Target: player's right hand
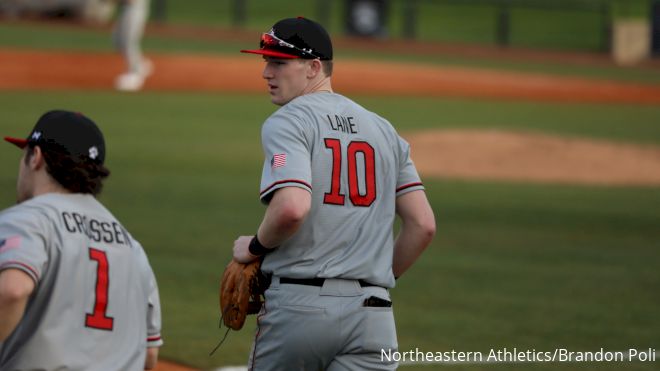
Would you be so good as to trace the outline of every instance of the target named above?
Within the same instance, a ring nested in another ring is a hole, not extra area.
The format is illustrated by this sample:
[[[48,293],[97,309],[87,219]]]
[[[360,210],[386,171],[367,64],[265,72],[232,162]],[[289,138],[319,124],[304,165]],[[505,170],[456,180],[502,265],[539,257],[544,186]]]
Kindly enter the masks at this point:
[[[254,236],[241,236],[235,240],[233,250],[233,257],[235,261],[246,264],[258,258],[258,257],[250,253],[249,249],[249,245],[251,241]]]

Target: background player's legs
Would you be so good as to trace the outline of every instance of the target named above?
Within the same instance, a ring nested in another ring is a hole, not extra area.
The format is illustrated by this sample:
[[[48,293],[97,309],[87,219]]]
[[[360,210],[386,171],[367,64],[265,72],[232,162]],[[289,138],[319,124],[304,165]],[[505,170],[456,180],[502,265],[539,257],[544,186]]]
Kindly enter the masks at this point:
[[[149,0],[134,0],[134,1],[123,5],[114,30],[114,40],[116,46],[126,61],[127,72],[119,76],[116,82],[116,87],[120,90],[139,90],[142,86],[146,77],[152,72],[152,67],[151,62],[144,58],[141,48],[141,40],[143,36],[148,16]]]
[[[148,16],[148,1],[144,0],[137,0],[129,5],[130,9],[127,9],[126,16],[127,27],[125,51],[124,51],[128,66],[129,72],[136,72],[140,73],[144,72],[143,57],[140,43],[143,36],[147,18]]]
[[[123,24],[127,22],[126,19],[125,9],[123,9],[127,6],[123,4],[118,7],[118,15],[114,25],[112,37],[115,49],[123,54],[125,49],[126,49],[125,45],[127,38],[126,33],[128,28]]]

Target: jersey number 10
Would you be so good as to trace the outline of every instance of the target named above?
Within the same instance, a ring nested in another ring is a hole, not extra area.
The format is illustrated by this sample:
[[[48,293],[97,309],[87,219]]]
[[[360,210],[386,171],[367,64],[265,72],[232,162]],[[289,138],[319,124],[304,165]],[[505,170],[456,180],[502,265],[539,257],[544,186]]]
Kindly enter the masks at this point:
[[[376,198],[375,163],[375,152],[373,147],[369,143],[362,141],[351,141],[347,147],[347,171],[349,190],[349,199],[354,206],[367,207],[371,206]],[[341,193],[341,182],[342,148],[340,139],[325,138],[325,147],[332,151],[333,159],[331,186],[330,192],[324,194],[324,203],[336,205],[345,205],[345,195]],[[360,193],[358,179],[358,153],[361,153],[364,159],[364,182],[365,188],[364,193]]]

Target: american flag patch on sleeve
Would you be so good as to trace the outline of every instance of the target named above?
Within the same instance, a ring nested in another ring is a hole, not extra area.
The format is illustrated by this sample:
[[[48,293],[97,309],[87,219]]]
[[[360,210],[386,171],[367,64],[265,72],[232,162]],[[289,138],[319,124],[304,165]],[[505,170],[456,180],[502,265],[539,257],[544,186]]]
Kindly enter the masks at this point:
[[[271,166],[274,170],[274,168],[282,167],[286,165],[286,156],[285,152],[280,154],[275,154],[271,160]]]
[[[21,243],[21,237],[19,236],[13,236],[8,238],[0,240],[0,253],[8,250],[13,249],[20,247]]]

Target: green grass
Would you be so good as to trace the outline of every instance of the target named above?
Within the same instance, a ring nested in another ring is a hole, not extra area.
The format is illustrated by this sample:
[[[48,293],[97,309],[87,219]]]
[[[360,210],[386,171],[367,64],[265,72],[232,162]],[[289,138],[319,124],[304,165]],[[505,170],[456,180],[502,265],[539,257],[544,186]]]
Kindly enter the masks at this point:
[[[659,300],[660,232],[660,188],[635,188],[534,185],[425,179],[428,195],[436,213],[439,234],[417,265],[400,280],[393,292],[401,351],[417,348],[427,351],[487,351],[492,348],[595,350],[658,347],[660,340]],[[252,317],[241,332],[233,332],[214,358],[207,355],[224,333],[218,327],[218,284],[236,235],[254,233],[264,210],[257,199],[262,157],[258,140],[260,124],[275,109],[264,95],[145,93],[133,95],[83,92],[0,92],[0,134],[19,136],[28,132],[41,112],[57,107],[83,111],[102,125],[108,144],[108,165],[113,171],[101,199],[144,245],[158,278],[162,300],[165,344],[161,356],[205,368],[246,362],[254,329]],[[358,102],[390,119],[402,132],[434,127],[514,129],[660,145],[660,107],[523,103],[465,100],[355,97]],[[19,152],[11,145],[0,145],[0,209],[12,205]],[[509,365],[445,366],[449,370],[504,370],[508,369],[573,370],[576,364]],[[579,364],[580,369],[657,369],[656,364]]]
[[[68,27],[61,25],[12,22],[0,23],[0,46],[22,49],[67,50],[114,52],[111,29],[75,27]],[[236,53],[247,45],[232,41],[226,41],[220,42],[216,41],[200,40],[192,38],[182,39],[148,35],[143,40],[143,48],[147,52],[188,53],[192,52],[201,53]]]
[[[234,0],[195,0],[193,5],[189,0],[166,0],[166,13],[168,22],[185,23],[218,24],[227,25],[231,23],[231,14],[230,7]],[[152,0],[152,9],[155,2]]]
[[[660,281],[654,267],[660,262],[660,250],[657,209],[660,205],[660,192],[656,189],[601,189],[456,182],[427,182],[428,193],[436,211],[439,228],[438,237],[408,278],[401,279],[393,294],[397,307],[400,347],[405,350],[417,348],[437,351],[459,350],[488,352],[492,348],[551,350],[557,347],[578,350],[646,348],[658,343],[659,320],[652,318],[660,303],[654,292]],[[555,363],[523,368],[572,370],[576,365]],[[470,370],[509,369],[512,365],[465,367]],[[634,370],[654,369],[653,365],[635,364]],[[585,369],[601,369],[601,365],[581,365]]]
[[[542,9],[513,8],[511,12],[511,45],[532,48],[565,49],[608,52],[609,48],[609,33],[608,29],[610,21],[608,16],[596,13],[583,11],[579,12],[558,9],[554,10]]]
[[[536,48],[593,51],[606,51],[608,46],[604,27],[610,20],[609,16],[596,10],[583,10],[560,7],[544,6],[531,6],[515,5],[508,8],[509,24],[509,46]],[[498,45],[497,33],[500,11],[499,2],[475,1],[462,3],[458,1],[421,1],[418,6],[418,16],[416,24],[416,32],[420,40],[475,44]],[[394,16],[391,23],[392,35],[402,35],[402,16]],[[401,14],[396,7],[404,6],[395,2],[393,13]]]
[[[652,1],[648,0],[611,0],[613,13],[616,18],[625,19],[649,19],[651,11]]]
[[[494,44],[495,36],[496,7],[492,5],[474,4],[455,4],[438,1],[420,1],[418,5],[418,11],[415,26],[416,34],[419,40],[431,41],[454,42],[481,44]],[[404,1],[397,1],[392,3],[392,10],[390,22],[391,35],[403,36],[403,14]]]
[[[112,92],[92,93],[71,91],[58,93],[38,92],[0,92],[0,108],[4,108],[4,125],[28,124],[36,120],[35,112],[65,105],[93,115],[101,112],[103,121],[111,123],[106,130],[121,136],[119,140],[135,145],[142,141],[141,136],[147,136],[153,131],[167,131],[167,135],[179,135],[183,138],[189,138],[196,145],[188,150],[209,154],[218,150],[227,155],[225,146],[217,146],[215,138],[205,133],[219,131],[224,136],[232,136],[239,142],[229,141],[230,150],[240,149],[244,144],[240,138],[251,141],[259,132],[260,122],[276,109],[265,96],[238,94],[205,94],[145,93],[130,95]],[[388,97],[350,96],[368,109],[377,112],[389,120],[402,132],[419,129],[441,128],[517,130],[578,137],[586,137],[643,144],[660,145],[660,107],[619,104],[576,104],[459,99],[445,99],[410,97]],[[160,141],[151,145],[159,151],[152,156],[164,155],[170,150],[170,142]],[[161,122],[178,122],[181,126],[162,126]],[[115,126],[116,121],[126,122],[124,125]]]

